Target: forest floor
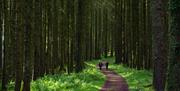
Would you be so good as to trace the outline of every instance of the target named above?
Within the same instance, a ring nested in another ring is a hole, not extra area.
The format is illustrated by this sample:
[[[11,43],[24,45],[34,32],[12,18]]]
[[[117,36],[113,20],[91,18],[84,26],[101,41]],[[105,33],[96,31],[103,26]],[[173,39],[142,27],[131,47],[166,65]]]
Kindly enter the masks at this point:
[[[109,69],[110,70],[106,70],[106,68],[102,68],[101,72],[102,70],[102,72],[106,77],[106,81],[104,85],[100,90],[101,91],[128,91],[128,86],[125,80],[122,76],[120,76],[115,72]]]
[[[126,81],[127,82],[129,91],[154,91],[152,88],[151,83],[152,85],[152,72],[150,71],[142,70],[138,70],[126,67],[126,66],[114,64],[114,58],[102,58],[104,59],[97,60],[93,60],[87,61],[85,62],[86,66],[86,67],[82,72],[78,73],[73,73],[69,74],[65,73],[61,73],[54,75],[45,75],[45,76],[38,79],[39,80],[33,81],[31,83],[31,91],[99,91],[103,86],[105,82],[106,84],[106,77],[96,66],[100,60],[105,60],[109,62],[109,68],[113,71],[117,73],[117,75],[122,76]],[[9,85],[8,86],[8,91],[14,91],[14,81],[10,81]],[[107,73],[105,71],[105,74],[113,75],[114,74],[113,72]],[[1,86],[0,87],[0,91],[1,91]],[[116,75],[113,76],[113,77],[114,78]]]

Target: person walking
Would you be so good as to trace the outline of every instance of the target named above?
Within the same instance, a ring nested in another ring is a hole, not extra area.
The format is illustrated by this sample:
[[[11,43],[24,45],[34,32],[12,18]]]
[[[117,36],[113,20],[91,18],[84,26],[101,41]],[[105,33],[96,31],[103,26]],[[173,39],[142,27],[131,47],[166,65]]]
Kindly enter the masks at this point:
[[[99,62],[99,68],[101,71],[102,68],[102,64],[103,66],[102,62]]]
[[[109,63],[107,61],[105,64],[106,66],[106,70],[108,70],[108,67]]]

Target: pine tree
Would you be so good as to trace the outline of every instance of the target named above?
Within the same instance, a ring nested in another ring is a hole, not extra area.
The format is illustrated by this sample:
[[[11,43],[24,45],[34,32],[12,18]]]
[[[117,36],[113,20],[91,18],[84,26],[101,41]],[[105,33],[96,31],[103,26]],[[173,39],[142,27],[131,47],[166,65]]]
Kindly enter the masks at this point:
[[[33,45],[33,38],[32,40],[33,34],[33,25],[32,27],[33,22],[32,19],[33,21],[32,17],[33,18],[30,12],[32,12],[33,8],[33,1],[31,0],[23,0],[23,5],[24,3],[23,11],[21,12],[23,12],[24,28],[24,37],[25,41],[24,43],[25,49],[24,53],[25,53],[24,71],[24,76],[23,83],[24,81],[23,87],[23,91],[30,91],[30,83],[32,79],[32,70],[33,54],[34,50]]]
[[[1,74],[2,70],[1,72],[2,68],[2,56],[3,52],[2,47],[2,39],[3,35],[2,37],[3,29],[3,11],[2,13],[3,9],[3,4],[2,0],[0,2],[0,79],[1,77],[2,72]]]
[[[120,0],[116,0],[115,3],[115,22],[114,37],[114,42],[115,46],[114,44],[115,48],[114,46],[115,50],[115,59],[116,57],[115,62],[117,64],[122,63],[122,22],[123,24],[122,19],[123,15],[122,12],[123,14],[122,4],[122,0],[118,1]]]
[[[77,9],[78,7],[77,16],[77,22],[76,37],[76,48],[77,46],[76,51],[75,59],[76,63],[76,72],[80,72],[83,68],[82,54],[83,50],[82,52],[83,43],[83,39],[82,41],[83,38],[84,26],[83,24],[85,23],[85,15],[84,17],[85,13],[85,10],[84,12],[85,7],[84,6],[86,5],[84,5],[86,1],[87,0],[83,1],[85,0],[78,0],[78,4]]]
[[[15,63],[15,74],[16,78],[15,83],[15,91],[20,91],[22,79],[23,79],[22,74],[23,76],[23,63],[24,59],[23,61],[24,56],[23,53],[24,55],[23,50],[24,52],[23,41],[23,28],[21,27],[22,25],[22,19],[21,21],[22,17],[22,14],[21,3],[17,2],[13,2],[15,3],[15,8],[17,20],[15,21],[15,25],[13,26],[16,26],[14,31],[15,33],[16,40],[13,42],[16,42],[14,46],[15,48],[14,50],[15,54],[13,54],[17,57],[14,57],[15,61],[14,59]]]
[[[34,66],[33,64],[34,68],[33,66],[34,70],[34,75],[33,79],[35,80],[36,79],[40,76],[40,68],[42,63],[41,62],[43,56],[41,54],[41,45],[40,47],[41,43],[41,39],[40,41],[41,37],[39,37],[43,34],[41,34],[42,28],[42,1],[40,0],[35,0],[34,4],[33,8],[34,6],[34,29],[36,29],[36,32],[34,32],[33,41],[35,42],[32,44],[36,44],[33,46],[35,47],[34,56]]]
[[[7,91],[7,85],[9,81],[10,77],[10,65],[9,67],[10,63],[10,56],[11,58],[10,51],[10,40],[11,40],[9,27],[10,25],[11,24],[7,21],[10,19],[9,12],[11,11],[8,11],[9,6],[8,5],[9,1],[7,0],[3,0],[3,5],[4,3],[3,8],[3,12],[4,26],[3,25],[4,29],[4,55],[3,64],[2,83],[2,91]]]
[[[157,0],[159,1],[153,0],[152,3],[152,22],[153,38],[153,55],[154,67],[153,84],[156,91],[164,91],[165,87],[166,77],[166,67],[167,69],[166,64],[167,60],[165,56],[167,56],[166,53],[167,50],[166,45],[163,44],[166,43],[167,40],[165,38],[165,26],[166,26],[164,22],[166,21],[164,21],[165,13],[164,15],[165,11],[164,5],[162,0]]]

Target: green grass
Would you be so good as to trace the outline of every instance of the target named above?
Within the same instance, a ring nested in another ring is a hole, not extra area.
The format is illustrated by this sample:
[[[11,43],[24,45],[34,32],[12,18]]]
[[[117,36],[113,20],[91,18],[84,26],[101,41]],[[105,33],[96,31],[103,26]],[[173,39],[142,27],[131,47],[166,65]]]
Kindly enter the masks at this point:
[[[64,74],[48,75],[41,78],[35,81],[32,81],[31,84],[31,91],[98,91],[103,85],[105,81],[105,76],[98,70],[97,69],[95,65],[98,62],[94,61],[92,62],[86,62],[86,69],[83,70],[83,72],[77,73],[72,73],[68,75],[69,74]],[[10,82],[9,86],[8,87],[8,91],[13,91],[14,87],[14,82]]]
[[[102,59],[104,60],[108,60],[106,61],[110,62],[110,69],[112,69],[120,75],[125,78],[128,84],[129,88],[130,91],[155,91],[152,88],[152,72],[144,70],[138,70],[125,67],[122,65],[118,65],[114,64],[114,58],[109,58],[107,59]]]
[[[68,74],[56,75],[49,75],[42,78],[33,82],[32,83],[31,85],[32,91],[98,91],[101,87],[103,84],[105,80],[105,78],[100,71],[95,68],[92,63],[87,63],[87,65],[89,65],[83,72],[79,73],[73,73],[69,75]]]
[[[98,64],[99,60],[92,60],[94,61],[90,61],[86,62],[86,69],[79,73],[73,73],[69,75],[68,74],[64,74],[48,75],[41,78],[35,81],[32,81],[31,84],[31,91],[98,91],[103,85],[105,81],[105,76],[96,68],[96,64]],[[151,86],[152,82],[152,72],[151,72],[144,70],[137,70],[125,67],[121,65],[118,65],[114,64],[114,58],[110,58],[104,59],[105,58],[101,59],[104,60],[109,61],[110,65],[110,69],[112,69],[120,75],[124,77],[126,80],[128,84],[129,88],[130,91],[154,91]],[[13,91],[14,87],[14,82],[10,82],[9,86],[8,87],[8,91]]]

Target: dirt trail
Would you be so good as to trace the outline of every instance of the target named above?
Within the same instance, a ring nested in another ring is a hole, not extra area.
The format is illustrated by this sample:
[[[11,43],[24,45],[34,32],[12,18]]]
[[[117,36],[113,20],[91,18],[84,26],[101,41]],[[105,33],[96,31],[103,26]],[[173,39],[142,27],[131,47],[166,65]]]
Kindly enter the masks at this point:
[[[124,78],[118,75],[118,74],[111,70],[106,70],[103,66],[102,71],[102,72],[106,77],[106,81],[104,85],[100,90],[101,91],[129,91],[128,88],[128,86]]]

